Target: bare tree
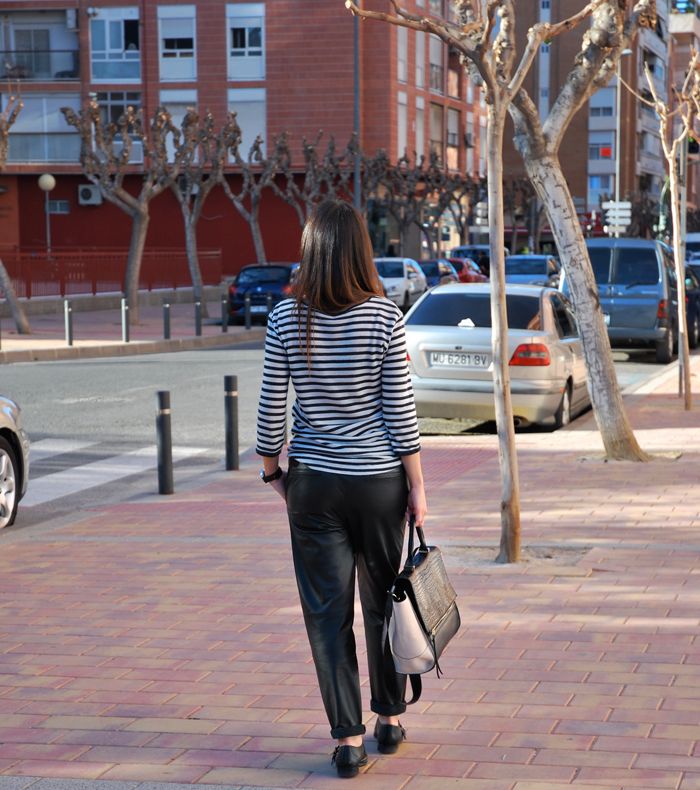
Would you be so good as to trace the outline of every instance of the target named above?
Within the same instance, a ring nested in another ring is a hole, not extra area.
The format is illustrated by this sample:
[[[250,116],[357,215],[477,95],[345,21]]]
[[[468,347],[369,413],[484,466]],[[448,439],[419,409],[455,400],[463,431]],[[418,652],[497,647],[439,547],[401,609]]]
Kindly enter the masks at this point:
[[[177,151],[181,133],[173,123],[169,112],[163,107],[158,107],[149,123],[145,125],[142,111],[129,106],[116,123],[103,121],[97,101],[90,101],[78,115],[70,108],[62,108],[67,123],[78,130],[81,140],[80,162],[87,179],[98,187],[103,197],[132,217],[132,231],[125,274],[124,291],[130,310],[130,321],[139,321],[138,287],[141,266],[150,217],[150,202],[164,191],[179,176],[180,164],[177,158],[171,162],[168,152],[169,142]],[[125,177],[136,173],[142,168],[141,186],[137,194],[133,194],[125,187]],[[134,165],[133,155],[140,147],[143,157],[143,165]]]
[[[227,148],[229,136],[237,127],[234,116],[229,115],[221,128],[216,132],[214,116],[207,111],[202,119],[194,109],[190,108],[183,119],[180,139],[175,142],[174,159],[179,162],[180,176],[170,180],[170,187],[180,207],[184,224],[187,259],[193,286],[193,300],[201,302],[204,317],[208,315],[206,302],[203,298],[203,280],[199,264],[196,229],[205,203],[214,188],[221,182],[227,158]]]
[[[2,261],[0,259],[0,286],[9,305],[15,325],[19,334],[31,334],[31,328],[25,312],[17,297],[12,280]],[[0,113],[0,170],[4,169],[7,160],[10,130],[23,106],[23,102],[16,95],[10,95],[6,104]]]
[[[645,76],[653,100],[649,101],[638,94],[636,98],[654,108],[658,120],[662,146],[669,173],[669,190],[672,227],[674,262],[677,290],[677,315],[678,347],[681,372],[679,383],[686,411],[692,409],[692,399],[685,289],[685,261],[682,247],[684,242],[681,218],[681,189],[685,187],[680,169],[682,149],[694,127],[700,110],[700,57],[697,52],[693,51],[683,85],[676,92],[676,105],[674,109],[660,96],[649,68],[645,62]],[[672,327],[668,327],[669,341],[672,350],[673,336]]]
[[[240,128],[235,120],[236,114],[232,112],[228,143],[229,152],[241,174],[240,188],[236,192],[232,187],[231,182],[223,175],[220,182],[226,195],[244,219],[248,222],[253,240],[257,261],[260,265],[267,263],[263,239],[259,222],[259,213],[263,192],[272,186],[279,174],[288,148],[286,131],[275,138],[272,152],[265,154],[262,136],[258,135],[250,149],[247,158],[243,158],[241,151],[242,138]]]

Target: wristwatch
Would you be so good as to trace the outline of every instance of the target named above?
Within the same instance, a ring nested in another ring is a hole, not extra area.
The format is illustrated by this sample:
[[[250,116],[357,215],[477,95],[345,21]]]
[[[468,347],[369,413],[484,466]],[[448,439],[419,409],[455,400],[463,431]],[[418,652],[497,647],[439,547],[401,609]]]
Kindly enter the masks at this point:
[[[278,479],[283,475],[283,471],[281,467],[277,466],[279,467],[270,475],[266,475],[264,468],[261,468],[259,474],[261,480],[265,483],[269,483]]]

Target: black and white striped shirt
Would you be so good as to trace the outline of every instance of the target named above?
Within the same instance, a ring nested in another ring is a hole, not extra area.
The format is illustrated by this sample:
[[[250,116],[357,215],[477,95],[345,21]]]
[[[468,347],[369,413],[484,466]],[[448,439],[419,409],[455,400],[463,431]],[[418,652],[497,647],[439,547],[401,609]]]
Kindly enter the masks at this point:
[[[269,316],[263,377],[257,423],[257,453],[264,456],[277,456],[284,445],[288,383],[291,376],[296,395],[294,406],[292,436],[287,454],[316,470],[353,475],[369,475],[387,471],[399,465],[401,456],[418,452],[420,447],[415,405],[407,362],[404,323],[400,310],[387,298],[373,297],[334,315],[313,312],[311,367],[307,362],[306,342],[306,307],[302,309],[301,330],[295,300],[287,299],[278,304]]]

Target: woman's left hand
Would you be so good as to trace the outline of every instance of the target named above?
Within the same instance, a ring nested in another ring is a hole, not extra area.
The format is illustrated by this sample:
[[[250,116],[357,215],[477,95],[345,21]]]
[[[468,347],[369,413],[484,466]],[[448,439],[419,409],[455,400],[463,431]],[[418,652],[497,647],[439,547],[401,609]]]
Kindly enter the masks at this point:
[[[287,474],[285,471],[279,478],[275,480],[270,482],[269,485],[281,496],[284,501],[286,501],[286,482]]]

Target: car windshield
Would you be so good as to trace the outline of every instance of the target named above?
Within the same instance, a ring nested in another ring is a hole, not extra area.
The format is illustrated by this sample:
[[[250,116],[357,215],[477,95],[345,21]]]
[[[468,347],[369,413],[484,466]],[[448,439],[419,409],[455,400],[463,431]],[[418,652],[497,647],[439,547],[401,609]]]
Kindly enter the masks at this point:
[[[506,275],[537,275],[547,273],[546,258],[537,258],[527,257],[511,256],[505,259],[505,271]]]
[[[241,271],[238,278],[237,285],[244,286],[275,283],[282,284],[288,283],[290,279],[291,267],[273,266],[267,266],[263,267],[252,267]]]
[[[397,261],[377,260],[375,262],[379,276],[387,278],[401,278],[404,276],[403,261]]]
[[[637,248],[621,247],[618,251],[618,255],[615,279],[616,284],[629,286],[640,285],[652,285],[658,283],[660,275],[655,248]]]
[[[437,261],[424,261],[419,263],[422,270],[426,276],[439,276],[439,267]]]
[[[491,328],[490,294],[486,293],[443,292],[430,294],[421,301],[405,323],[410,326],[453,326]],[[539,295],[517,295],[507,294],[506,299],[508,326],[513,329],[527,329],[535,331],[541,328]]]

